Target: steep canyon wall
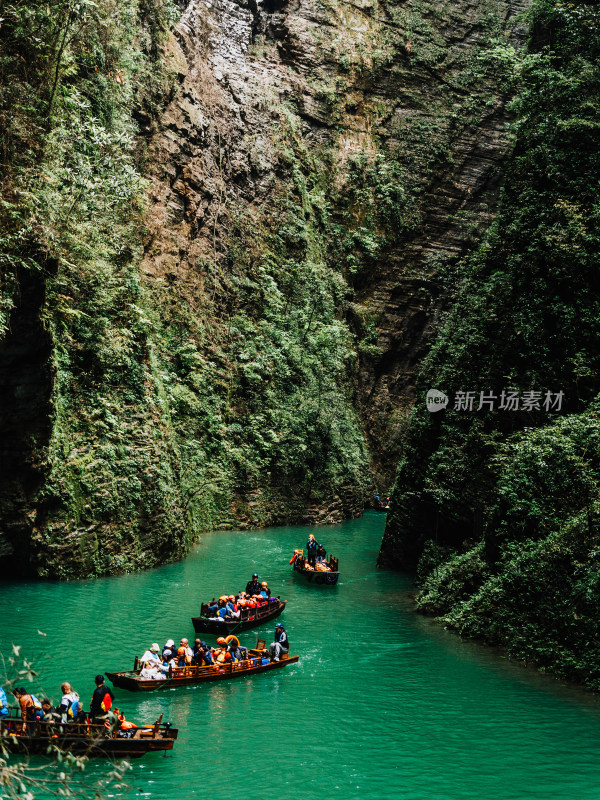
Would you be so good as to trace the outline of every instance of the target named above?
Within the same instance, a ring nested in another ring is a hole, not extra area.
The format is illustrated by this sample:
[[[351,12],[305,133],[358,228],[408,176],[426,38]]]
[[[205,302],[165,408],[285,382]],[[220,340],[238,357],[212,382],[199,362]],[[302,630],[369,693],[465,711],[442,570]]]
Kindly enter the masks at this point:
[[[189,281],[190,265],[223,257],[233,216],[245,214],[272,230],[278,226],[282,197],[296,188],[298,165],[308,186],[302,213],[310,222],[310,191],[318,186],[328,206],[329,223],[321,251],[314,256],[339,269],[352,294],[342,312],[360,342],[355,397],[365,431],[376,485],[383,490],[391,485],[398,457],[398,442],[414,399],[415,370],[426,351],[430,326],[439,308],[437,278],[440,268],[472,247],[492,219],[500,183],[499,164],[507,149],[507,100],[512,90],[513,49],[521,46],[524,32],[514,19],[524,11],[524,3],[447,5],[420,3],[290,3],[189,5],[177,29],[172,58],[181,65],[181,87],[163,117],[167,131],[153,140],[152,158],[165,166],[154,178],[152,242],[146,251],[145,267],[149,274],[173,273]]]
[[[530,35],[519,68],[518,91],[512,104],[514,147],[505,164],[505,177],[496,217],[478,248],[460,264],[457,288],[447,296],[447,307],[419,369],[417,398],[406,432],[380,558],[395,566],[415,570],[420,588],[416,607],[440,618],[447,627],[507,648],[509,655],[599,690],[597,618],[600,608],[599,556],[598,433],[600,354],[599,261],[600,227],[598,214],[600,151],[599,11],[594,3],[542,0],[533,4],[529,14]],[[425,394],[433,386],[449,395],[448,408],[433,414],[426,409]]]
[[[77,25],[58,0],[38,25],[65,32],[63,49],[36,51],[40,74],[27,76],[7,37],[13,32],[22,51],[36,48],[14,7],[5,34],[4,108],[19,109],[7,124],[5,247],[3,298],[6,326],[0,366],[7,373],[1,419],[10,420],[21,396],[24,449],[11,434],[2,441],[6,467],[0,493],[2,552],[12,565],[41,575],[76,576],[139,568],[180,556],[203,529],[214,527],[337,521],[360,512],[367,493],[390,485],[408,412],[414,402],[416,369],[428,349],[432,325],[442,305],[438,276],[478,242],[494,215],[500,180],[499,165],[507,150],[507,107],[523,32],[516,20],[524,5],[511,2],[278,2],[193,1],[179,14],[173,5],[130,2],[103,7]],[[19,319],[40,335],[25,359]],[[32,364],[22,380],[14,370],[15,361]],[[27,138],[38,124],[36,144]]]

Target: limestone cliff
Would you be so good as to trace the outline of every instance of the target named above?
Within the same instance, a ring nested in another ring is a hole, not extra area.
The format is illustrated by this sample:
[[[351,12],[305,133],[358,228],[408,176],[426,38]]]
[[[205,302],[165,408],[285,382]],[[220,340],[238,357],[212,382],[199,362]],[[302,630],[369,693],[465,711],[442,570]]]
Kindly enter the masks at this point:
[[[3,552],[42,574],[81,575],[143,567],[178,555],[209,526],[335,521],[360,512],[368,491],[389,486],[406,417],[414,399],[414,370],[428,347],[430,325],[439,309],[437,273],[475,243],[493,216],[499,181],[498,166],[506,150],[507,101],[521,35],[514,18],[524,7],[514,2],[396,2],[192,0],[176,22],[172,5],[123,3],[123,24],[106,8],[104,28],[90,16],[88,35],[64,36],[73,58],[57,48],[54,69],[39,73],[39,95],[47,104],[42,151],[5,177],[18,211],[25,173],[40,201],[32,209],[27,241],[37,272],[24,262],[12,273],[27,292],[5,288],[10,317],[0,356],[0,368],[9,376],[2,399],[5,428],[29,382],[37,398],[23,415],[23,447],[10,435],[5,442],[7,468],[0,492]],[[13,365],[24,358],[25,340],[14,346],[19,324],[40,334],[29,350],[32,367],[21,380]],[[16,154],[27,135],[17,127],[11,134]],[[168,38],[160,36],[168,17],[173,20]],[[23,256],[15,234],[8,244]],[[15,75],[25,69],[15,57]]]
[[[151,161],[162,165],[154,174],[151,240],[145,249],[145,273],[188,283],[195,263],[223,257],[233,215],[245,213],[274,229],[283,185],[294,180],[281,143],[291,119],[303,148],[321,156],[329,185],[326,195],[339,228],[329,233],[325,260],[348,232],[369,231],[375,240],[342,273],[355,292],[345,313],[356,333],[372,337],[358,360],[356,398],[367,436],[375,481],[383,490],[391,484],[398,456],[398,440],[414,398],[415,369],[427,348],[429,326],[438,310],[436,276],[442,262],[464,254],[491,221],[500,182],[499,164],[506,151],[507,99],[511,89],[512,47],[520,47],[523,31],[514,20],[524,9],[524,2],[472,3],[442,7],[434,3],[190,3],[177,27],[169,55],[178,66],[180,87],[161,121],[165,129],[153,138]]]

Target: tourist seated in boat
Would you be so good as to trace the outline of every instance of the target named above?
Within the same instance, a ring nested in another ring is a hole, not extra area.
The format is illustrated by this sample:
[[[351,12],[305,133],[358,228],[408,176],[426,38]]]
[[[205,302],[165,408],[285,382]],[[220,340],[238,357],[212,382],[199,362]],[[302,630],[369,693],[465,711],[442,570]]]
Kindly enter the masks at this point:
[[[63,693],[58,709],[63,723],[74,721],[81,721],[83,714],[82,709],[82,705],[78,694],[67,681],[60,686]]]
[[[102,722],[106,720],[114,702],[114,695],[111,689],[105,683],[103,674],[98,674],[95,678],[95,688],[91,698],[90,709],[90,716],[93,721]]]
[[[261,588],[259,581],[259,577],[257,573],[253,573],[252,578],[247,584],[245,591],[248,596],[253,596],[257,594],[260,594]]]
[[[186,647],[179,647],[176,654],[173,659],[169,663],[169,667],[173,669],[182,668],[189,665],[188,660],[186,656]]]
[[[316,562],[318,563],[322,563],[326,561],[326,551],[325,547],[322,543],[318,545],[318,547],[316,555]]]
[[[162,658],[163,666],[168,664],[177,654],[177,649],[173,639],[168,639],[165,644],[162,650]]]
[[[162,656],[158,654],[161,652],[158,643],[153,643],[144,653],[140,659],[141,668],[161,668],[163,661]]]
[[[261,598],[268,601],[271,595],[271,591],[266,581],[261,582],[261,589],[260,594],[259,592]]]
[[[8,716],[9,712],[7,697],[4,689],[0,686],[0,718]]]
[[[303,549],[295,549],[292,557],[290,560],[290,564],[294,563],[297,568],[301,569],[305,569],[306,565],[306,560],[303,554]]]
[[[117,713],[116,719],[116,723],[118,727],[117,738],[133,738],[139,726],[130,721],[126,720],[124,713]]]
[[[189,646],[188,638],[182,638],[180,641],[180,645],[174,658],[169,662],[169,666],[176,668],[180,668],[192,665],[194,654],[193,650]]]
[[[206,642],[197,639],[194,649],[194,654],[192,663],[197,666],[209,666],[213,664],[214,660],[211,651]]]
[[[19,703],[22,722],[22,733],[32,736],[35,732],[35,722],[43,720],[43,713],[41,704],[34,694],[28,693],[24,687],[17,687],[12,692]]]
[[[170,660],[166,666],[167,667],[167,671],[173,671],[177,669],[178,667],[178,657],[177,652],[174,657]]]
[[[175,643],[172,639],[168,639],[162,651],[162,657],[159,669],[155,666],[151,667],[145,667],[140,674],[140,677],[145,677],[158,679],[166,677],[166,673],[171,669],[177,669],[177,667],[183,667],[191,663],[192,656],[188,654],[194,652],[187,646],[187,639],[182,639],[179,647],[175,647]],[[147,673],[143,670],[149,670]]]
[[[223,596],[219,598],[216,611],[214,613],[215,618],[224,620],[226,617],[228,612],[227,605],[228,600],[228,596]]]
[[[140,677],[148,679],[162,679],[165,677],[164,672],[165,671],[163,659],[158,643],[153,643],[147,651],[142,655],[140,660],[141,670]]]
[[[283,655],[289,653],[289,641],[283,625],[281,622],[277,622],[275,628],[275,637],[273,642],[270,646],[270,657],[272,661],[279,661]]]
[[[248,649],[240,645],[240,643],[236,636],[231,635],[225,638],[225,642],[227,643],[228,649],[233,661],[236,662],[247,660],[248,656]]]
[[[260,585],[260,591],[253,595],[251,599],[254,601],[254,605],[250,607],[261,607],[267,605],[269,601],[270,594],[270,590],[266,581]]]
[[[241,618],[241,612],[236,604],[234,595],[230,595],[227,600],[226,605],[226,614],[225,618],[235,620]]]
[[[223,665],[228,663],[232,663],[233,659],[231,654],[228,649],[228,645],[226,639],[220,636],[217,640],[218,649],[213,652],[214,661],[216,665]]]
[[[214,616],[218,608],[218,601],[213,597],[211,601],[206,604],[207,608],[207,616],[211,617]]]
[[[59,723],[61,722],[61,716],[48,698],[44,698],[41,702],[42,704],[43,720],[44,722]]]
[[[241,592],[238,601],[238,607],[251,609],[256,608],[257,602],[253,596],[248,596],[245,592]]]

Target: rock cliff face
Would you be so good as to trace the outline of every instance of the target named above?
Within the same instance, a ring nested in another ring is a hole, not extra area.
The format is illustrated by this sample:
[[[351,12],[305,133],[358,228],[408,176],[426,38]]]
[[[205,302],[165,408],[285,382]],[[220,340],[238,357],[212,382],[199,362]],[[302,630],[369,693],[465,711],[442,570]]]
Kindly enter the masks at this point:
[[[24,414],[22,439],[6,438],[6,447],[22,466],[18,483],[6,476],[0,494],[5,552],[24,550],[39,574],[81,575],[135,568],[178,556],[205,527],[330,522],[359,514],[370,491],[390,487],[407,414],[414,401],[414,373],[428,346],[431,326],[440,309],[438,274],[476,242],[493,217],[500,179],[497,168],[506,150],[507,101],[511,94],[514,53],[523,36],[515,22],[523,3],[461,0],[449,6],[423,0],[400,3],[380,0],[266,1],[193,0],[183,11],[163,49],[161,70],[171,73],[170,84],[146,72],[147,93],[133,57],[111,66],[109,56],[80,80],[103,79],[120,111],[106,122],[109,134],[127,110],[119,88],[138,81],[128,109],[137,127],[136,167],[149,181],[143,227],[123,222],[112,243],[104,221],[100,248],[86,250],[85,237],[94,242],[94,218],[71,187],[73,170],[49,182],[70,209],[47,249],[59,249],[57,277],[46,271],[13,314],[13,335],[4,340],[0,368],[11,373],[2,396],[2,420],[9,420],[23,386],[35,376],[37,406]],[[12,370],[19,318],[41,331],[35,367],[22,382]],[[139,5],[136,12],[145,25],[152,5]],[[138,46],[155,51],[141,33]],[[134,164],[117,177],[125,184]],[[68,132],[61,146],[68,155]]]
[[[143,263],[146,276],[190,285],[207,280],[198,264],[224,255],[234,215],[245,213],[276,228],[284,183],[294,179],[281,147],[282,129],[294,118],[296,137],[313,153],[326,154],[321,165],[326,169],[333,214],[349,231],[369,229],[378,243],[356,270],[347,269],[344,275],[356,293],[347,315],[360,337],[367,319],[373,344],[361,354],[356,373],[357,401],[368,442],[375,484],[383,489],[391,486],[406,416],[414,400],[414,372],[427,349],[431,324],[439,309],[437,275],[441,265],[461,255],[478,240],[493,216],[500,183],[499,165],[507,148],[507,100],[510,90],[510,48],[521,46],[523,33],[514,20],[525,8],[525,2],[467,2],[444,6],[427,2],[387,3],[364,0],[357,2],[218,2],[191,2],[177,27],[168,54],[178,72],[179,86],[161,121],[161,130],[152,136],[149,156],[153,169],[151,225]]]
[[[600,11],[595,3],[533,2],[528,17],[531,33],[520,57],[517,92],[511,106],[514,115],[513,148],[505,161],[502,191],[495,218],[478,248],[460,263],[460,283],[450,300],[417,377],[418,401],[407,427],[379,560],[416,572],[417,608],[439,618],[447,628],[507,648],[509,655],[599,690],[597,618],[600,601],[598,533],[600,455],[596,446],[600,387],[600,303],[598,287],[600,220],[596,211],[599,197]],[[432,414],[423,401],[433,385],[449,397],[448,406]]]

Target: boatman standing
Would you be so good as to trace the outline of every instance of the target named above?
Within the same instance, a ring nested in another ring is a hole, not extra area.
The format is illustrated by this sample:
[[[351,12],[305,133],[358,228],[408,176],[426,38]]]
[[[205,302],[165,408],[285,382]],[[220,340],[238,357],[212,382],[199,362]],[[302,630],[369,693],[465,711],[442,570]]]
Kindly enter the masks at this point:
[[[93,693],[90,705],[90,715],[93,721],[100,720],[104,721],[108,718],[108,714],[114,701],[114,695],[111,689],[105,685],[104,676],[99,673],[95,679],[96,688]]]
[[[308,538],[307,545],[307,556],[308,564],[314,568],[316,563],[316,557],[318,546],[318,544],[313,534],[311,533]]]
[[[289,641],[283,625],[281,622],[277,622],[275,629],[275,638],[270,647],[270,657],[272,661],[280,661],[281,657],[289,652]]]
[[[247,582],[246,590],[246,594],[252,597],[252,596],[260,594],[261,590],[261,585],[258,580],[259,577],[257,573],[253,573],[251,581]]]

